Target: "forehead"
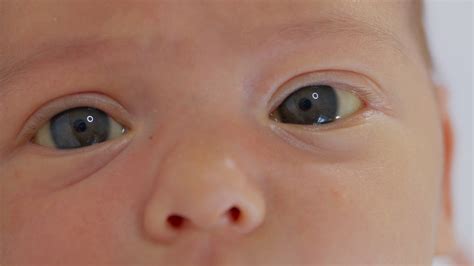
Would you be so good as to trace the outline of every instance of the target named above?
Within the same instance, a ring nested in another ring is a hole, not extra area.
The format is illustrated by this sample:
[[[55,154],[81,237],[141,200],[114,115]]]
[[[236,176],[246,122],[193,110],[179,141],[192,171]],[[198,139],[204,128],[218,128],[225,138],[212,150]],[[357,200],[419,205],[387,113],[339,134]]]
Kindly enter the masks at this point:
[[[273,2],[259,1],[110,1],[90,1],[86,0],[76,1],[53,0],[37,1],[7,0],[0,3],[0,22],[3,39],[10,43],[9,47],[29,48],[50,42],[97,38],[103,36],[111,38],[132,38],[150,43],[153,39],[170,40],[185,38],[197,40],[204,36],[208,38],[218,34],[222,38],[228,38],[235,42],[247,41],[247,38],[265,38],[272,32],[279,31],[300,25],[309,25],[320,30],[367,29],[372,28],[380,32],[391,32],[400,27],[398,22],[402,21],[404,1],[382,1],[378,2],[366,1],[277,1]]]

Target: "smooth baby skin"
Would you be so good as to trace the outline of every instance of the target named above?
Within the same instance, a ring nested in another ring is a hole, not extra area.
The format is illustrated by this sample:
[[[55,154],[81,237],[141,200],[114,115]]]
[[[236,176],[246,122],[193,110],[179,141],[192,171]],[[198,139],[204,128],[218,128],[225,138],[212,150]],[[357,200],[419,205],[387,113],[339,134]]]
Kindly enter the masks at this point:
[[[3,126],[0,138],[1,225],[2,265],[248,265],[409,264],[430,265],[436,250],[439,218],[449,208],[443,208],[441,184],[446,184],[449,146],[443,137],[449,130],[449,125],[438,102],[430,74],[408,16],[409,2],[309,1],[248,2],[102,1],[2,1],[0,5],[0,122]],[[41,146],[30,141],[41,124],[30,121],[36,112],[46,108],[43,122],[71,105],[91,105],[104,111],[129,129],[122,137],[80,149],[60,150]],[[364,108],[348,117],[320,126],[305,126],[280,123],[269,119],[269,114],[285,96],[307,80],[349,90],[364,102]]]

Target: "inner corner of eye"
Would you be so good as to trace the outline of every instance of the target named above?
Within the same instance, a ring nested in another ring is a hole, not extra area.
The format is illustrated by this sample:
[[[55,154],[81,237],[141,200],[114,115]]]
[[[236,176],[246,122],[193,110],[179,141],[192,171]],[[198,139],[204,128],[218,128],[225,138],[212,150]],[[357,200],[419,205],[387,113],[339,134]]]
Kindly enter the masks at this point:
[[[279,107],[275,108],[269,113],[268,118],[273,121],[280,122],[281,120],[280,114],[279,113],[278,108]]]

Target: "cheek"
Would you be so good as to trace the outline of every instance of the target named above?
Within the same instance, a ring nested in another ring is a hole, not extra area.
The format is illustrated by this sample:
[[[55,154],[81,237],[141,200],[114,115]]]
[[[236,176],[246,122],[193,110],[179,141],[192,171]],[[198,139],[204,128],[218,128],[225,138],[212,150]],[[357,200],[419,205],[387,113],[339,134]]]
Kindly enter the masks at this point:
[[[278,170],[274,169],[268,184],[272,199],[271,206],[275,209],[268,212],[278,214],[279,224],[286,227],[282,230],[290,231],[294,239],[288,240],[301,252],[306,254],[308,261],[314,261],[331,263],[338,262],[342,263],[351,261],[400,263],[400,258],[404,258],[408,264],[416,261],[425,262],[431,255],[437,185],[440,178],[442,160],[439,149],[436,145],[436,134],[422,136],[401,128],[399,123],[388,121],[381,121],[365,129],[365,134],[354,134],[370,140],[364,147],[357,145],[359,149],[350,159],[338,160],[334,158],[320,159],[297,153],[291,154],[295,159],[293,163],[286,163],[282,161]],[[352,251],[341,254],[341,250]],[[434,168],[432,162],[439,162]]]
[[[243,148],[240,160],[249,162],[256,175],[264,177],[267,212],[265,224],[253,242],[242,247],[258,250],[272,257],[280,256],[292,263],[296,261],[307,264],[344,263],[357,261],[370,263],[389,262],[400,263],[400,258],[405,258],[407,262],[421,261],[430,257],[433,225],[435,193],[440,171],[441,161],[440,150],[436,147],[437,135],[403,129],[397,122],[379,121],[353,135],[371,141],[366,145],[352,145],[357,151],[348,155],[338,151],[327,154],[313,155],[293,148],[283,141],[264,134],[239,132],[247,143],[239,143]],[[92,263],[137,262],[132,254],[142,254],[146,248],[140,235],[142,209],[151,191],[161,155],[157,149],[146,149],[147,147],[132,148],[109,162],[106,167],[89,174],[81,181],[69,187],[50,193],[29,194],[13,196],[7,193],[7,200],[0,203],[1,210],[8,214],[1,228],[1,243],[7,243],[6,258],[12,261],[49,261],[53,258],[65,263]],[[36,165],[28,164],[29,168],[37,171],[24,172],[19,164],[1,169],[5,179],[27,180],[32,178],[47,179],[62,170],[60,162],[57,169],[49,167],[49,172],[40,171],[42,163]],[[15,187],[4,183],[8,191],[21,191],[21,182],[16,183]],[[346,136],[344,140],[349,144],[358,141]],[[24,257],[25,249],[30,257]],[[434,167],[433,162],[440,162]]]
[[[123,175],[117,175],[104,169],[91,175],[73,186],[53,191],[41,190],[41,193],[35,193],[34,186],[28,189],[28,193],[14,194],[5,193],[6,200],[1,202],[0,208],[5,215],[1,230],[1,243],[6,243],[5,262],[11,261],[17,263],[48,263],[59,261],[64,264],[114,263],[110,260],[125,262],[130,260],[127,250],[134,249],[137,233],[129,231],[136,229],[137,210],[134,199],[138,199],[136,191]],[[17,175],[9,175],[1,176],[7,180],[13,178],[28,178],[47,179],[47,172],[31,176],[22,176],[22,172],[18,170]]]

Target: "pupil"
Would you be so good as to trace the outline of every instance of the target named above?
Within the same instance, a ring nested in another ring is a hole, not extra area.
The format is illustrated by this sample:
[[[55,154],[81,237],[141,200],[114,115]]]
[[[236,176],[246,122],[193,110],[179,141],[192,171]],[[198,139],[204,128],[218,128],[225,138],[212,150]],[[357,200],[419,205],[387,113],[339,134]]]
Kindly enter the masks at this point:
[[[299,108],[303,111],[305,111],[309,110],[312,106],[312,104],[310,100],[306,98],[304,98],[300,100],[298,104]]]
[[[73,128],[76,130],[74,131],[81,133],[87,130],[87,125],[83,120],[79,119],[80,120],[76,120],[73,124]]]

